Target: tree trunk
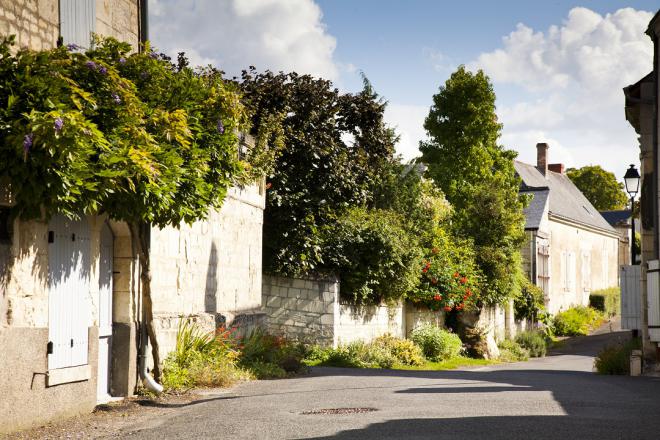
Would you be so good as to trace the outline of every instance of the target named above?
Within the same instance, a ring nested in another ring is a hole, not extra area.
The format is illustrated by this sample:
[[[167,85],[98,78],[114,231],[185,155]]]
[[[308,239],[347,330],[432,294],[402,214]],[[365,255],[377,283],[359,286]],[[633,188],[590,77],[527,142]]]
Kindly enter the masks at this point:
[[[143,226],[136,223],[129,223],[133,243],[135,244],[140,266],[140,284],[142,295],[142,302],[144,321],[142,324],[146,326],[149,342],[152,348],[153,368],[153,375],[155,380],[160,383],[161,381],[159,346],[156,336],[153,320],[153,308],[151,292],[151,279],[149,253],[148,226]]]

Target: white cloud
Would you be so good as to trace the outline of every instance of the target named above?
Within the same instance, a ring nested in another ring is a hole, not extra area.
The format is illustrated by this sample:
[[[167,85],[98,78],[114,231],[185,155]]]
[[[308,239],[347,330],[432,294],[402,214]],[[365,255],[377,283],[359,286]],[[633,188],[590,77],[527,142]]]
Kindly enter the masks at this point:
[[[549,140],[551,162],[565,161],[566,166],[582,166],[588,164],[599,164],[621,176],[627,165],[638,159],[639,151],[636,136],[624,117],[624,99],[622,88],[638,80],[652,69],[652,42],[644,33],[653,13],[626,8],[604,16],[582,7],[571,9],[566,20],[559,26],[552,26],[544,32],[534,30],[523,24],[504,38],[502,48],[481,55],[468,67],[484,69],[494,82],[497,91],[498,85],[513,84],[521,92],[516,96],[507,96],[506,102],[517,102],[512,105],[500,106],[498,113],[504,125],[502,143],[521,152],[521,158],[534,163],[536,142]]]
[[[426,138],[426,132],[423,127],[424,121],[429,111],[429,107],[416,105],[406,105],[390,103],[386,109],[384,117],[386,122],[395,129],[400,138],[397,148],[397,153],[400,154],[405,161],[409,160],[420,155],[419,148],[419,141]]]
[[[180,51],[185,51],[194,64],[213,64],[232,75],[236,75],[252,64],[260,70],[270,69],[308,73],[330,79],[338,79],[338,68],[333,59],[336,40],[327,31],[322,21],[322,9],[312,0],[230,0],[226,1],[206,0],[157,0],[150,3],[150,35],[155,46],[160,50],[173,56]]]

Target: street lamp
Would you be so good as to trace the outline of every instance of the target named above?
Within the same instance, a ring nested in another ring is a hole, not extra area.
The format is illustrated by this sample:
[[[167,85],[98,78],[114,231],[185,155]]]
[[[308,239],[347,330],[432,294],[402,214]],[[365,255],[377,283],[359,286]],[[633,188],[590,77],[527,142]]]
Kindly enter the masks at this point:
[[[635,265],[635,233],[634,210],[634,199],[639,190],[640,176],[633,163],[624,175],[624,181],[626,190],[630,197],[631,207],[631,265]]]

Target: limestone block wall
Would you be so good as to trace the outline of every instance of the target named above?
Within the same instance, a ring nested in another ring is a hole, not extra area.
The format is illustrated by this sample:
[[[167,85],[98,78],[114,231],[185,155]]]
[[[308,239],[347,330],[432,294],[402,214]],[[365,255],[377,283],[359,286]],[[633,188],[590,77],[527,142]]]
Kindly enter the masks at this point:
[[[412,331],[416,328],[426,324],[433,324],[439,326],[444,326],[445,323],[444,318],[444,313],[423,308],[419,308],[410,303],[406,303],[405,310],[405,333],[406,337],[409,337]]]
[[[283,335],[290,339],[327,346],[336,346],[335,333],[335,319],[339,312],[339,282],[334,278],[302,279],[294,279],[272,276],[264,276],[263,283],[262,306],[268,317],[267,322],[268,330],[274,334]]]
[[[201,324],[209,331],[221,324],[253,327],[262,320],[261,299],[263,210],[265,202],[263,185],[256,184],[245,188],[232,188],[220,210],[211,212],[207,220],[196,222],[191,225],[182,224],[179,228],[169,227],[163,229],[153,228],[151,232],[151,253],[152,293],[155,319],[163,358],[172,347],[180,315],[198,317]]]
[[[339,344],[345,344],[359,340],[369,341],[387,333],[397,337],[405,337],[405,329],[403,305],[391,306],[368,306],[358,307],[342,303],[339,307],[339,314],[335,329],[335,338]]]
[[[60,31],[59,0],[0,0],[0,36],[6,36],[12,34],[17,36],[16,42],[18,47],[28,47],[35,50],[49,49],[55,47]],[[138,0],[96,0],[96,12],[95,33],[102,35],[114,37],[122,41],[129,42],[137,51],[139,40],[139,9]]]
[[[59,33],[59,0],[0,0],[0,36],[16,35],[17,47],[27,47],[37,50],[47,49],[55,47]]]

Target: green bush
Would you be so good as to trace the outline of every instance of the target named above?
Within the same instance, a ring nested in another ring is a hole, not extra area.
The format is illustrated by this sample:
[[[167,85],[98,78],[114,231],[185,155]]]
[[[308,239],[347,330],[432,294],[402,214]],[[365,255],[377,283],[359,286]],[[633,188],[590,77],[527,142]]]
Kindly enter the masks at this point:
[[[527,319],[534,321],[538,321],[545,312],[545,302],[544,293],[542,289],[534,284],[525,277],[521,281],[521,294],[514,299],[515,316],[518,320]]]
[[[420,347],[425,357],[430,360],[435,361],[445,360],[459,355],[462,348],[462,343],[459,336],[449,331],[434,325],[423,325],[413,330],[411,337],[412,341]]]
[[[203,332],[198,325],[189,320],[182,319],[179,323],[175,350],[168,355],[164,362],[163,375],[163,384],[166,389],[173,390],[178,390],[200,386],[227,386],[239,380],[252,377],[249,373],[238,366],[238,352],[235,341],[227,331],[216,334]]]
[[[547,343],[545,335],[537,331],[525,331],[516,335],[515,341],[521,346],[526,349],[531,357],[542,357],[546,355],[547,351]]]
[[[621,344],[610,345],[602,349],[598,354],[594,362],[594,366],[599,374],[616,375],[626,375],[630,374],[630,358],[632,350],[641,349],[641,340],[637,338]]]
[[[512,362],[525,361],[529,359],[530,354],[528,350],[516,342],[511,340],[505,339],[498,344],[498,348],[500,349],[500,355],[499,359],[505,362]]]
[[[388,334],[386,334],[375,339],[372,343],[383,347],[389,351],[399,364],[414,366],[418,366],[424,364],[424,357],[421,348],[411,340],[405,339],[397,338]]]
[[[376,344],[359,341],[355,341],[347,345],[341,345],[335,349],[330,351],[326,361],[322,364],[330,366],[357,368],[392,368],[396,362],[396,358],[384,347]]]
[[[325,263],[338,271],[340,277],[342,295],[345,299],[358,304],[368,303],[372,304],[384,301],[392,302],[401,298],[419,283],[418,269],[421,259],[421,249],[417,246],[416,239],[406,228],[403,216],[391,211],[360,208],[351,208],[341,215],[335,223],[324,228],[324,241],[327,247]]]
[[[590,307],[580,306],[575,306],[558,313],[554,318],[553,322],[555,334],[559,336],[568,336],[587,335],[591,330],[602,322],[603,318],[603,314],[595,309]]]
[[[612,287],[610,288],[593,291],[589,298],[590,306],[600,311],[605,313],[609,318],[620,314],[620,289],[617,287]]]
[[[249,333],[242,341],[241,351],[239,359],[240,365],[260,379],[279,378],[286,376],[289,373],[295,373],[300,371],[303,366],[302,359],[305,353],[304,347],[300,344],[296,344],[286,340],[285,338],[274,336],[267,333],[262,328],[257,328]]]

